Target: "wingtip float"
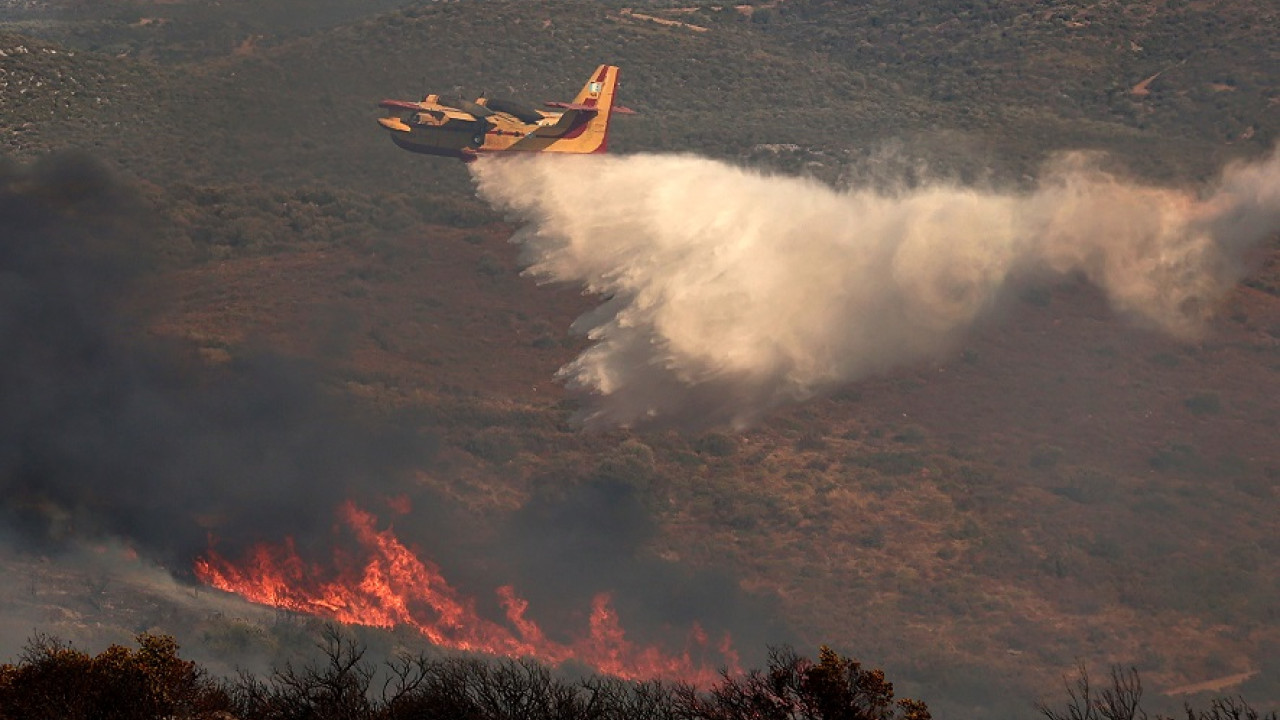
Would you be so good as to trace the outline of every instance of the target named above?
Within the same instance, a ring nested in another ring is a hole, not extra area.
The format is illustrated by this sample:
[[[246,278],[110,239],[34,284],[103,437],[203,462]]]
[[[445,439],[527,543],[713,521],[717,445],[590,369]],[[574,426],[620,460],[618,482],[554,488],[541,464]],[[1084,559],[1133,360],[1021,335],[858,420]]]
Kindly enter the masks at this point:
[[[470,102],[461,98],[432,94],[420,102],[385,100],[378,104],[389,112],[378,121],[398,147],[417,153],[458,158],[468,163],[482,155],[507,152],[541,152],[586,154],[607,152],[610,119],[615,114],[630,114],[635,112],[614,103],[620,68],[602,64],[594,72],[572,102],[546,102],[546,106],[555,110],[537,109],[515,101],[482,97]]]

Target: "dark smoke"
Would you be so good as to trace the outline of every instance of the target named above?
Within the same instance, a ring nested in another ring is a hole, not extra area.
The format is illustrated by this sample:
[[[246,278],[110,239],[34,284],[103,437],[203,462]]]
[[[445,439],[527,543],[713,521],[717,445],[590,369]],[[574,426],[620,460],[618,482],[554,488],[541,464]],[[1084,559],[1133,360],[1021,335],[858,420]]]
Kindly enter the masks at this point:
[[[237,560],[256,542],[276,544],[291,536],[309,562],[332,560],[337,506],[350,499],[390,521],[383,499],[403,492],[412,496],[412,514],[395,518],[396,532],[481,604],[492,602],[495,587],[509,584],[531,601],[530,614],[553,631],[579,632],[592,594],[612,590],[624,624],[633,629],[685,629],[697,619],[713,635],[728,629],[757,648],[788,637],[772,633],[769,609],[745,598],[730,578],[655,560],[642,549],[656,528],[637,491],[605,481],[565,477],[562,492],[536,500],[510,518],[475,518],[413,482],[415,472],[431,469],[436,443],[431,437],[391,420],[369,417],[324,386],[324,365],[262,351],[211,366],[189,345],[150,336],[139,298],[157,267],[156,217],[140,196],[90,157],[57,156],[31,167],[0,167],[0,394],[0,534],[13,545],[76,563],[85,542],[121,541],[180,577],[189,578],[192,562],[214,541],[220,555]],[[507,522],[495,534],[477,528]]]
[[[509,548],[507,574],[534,607],[568,614],[588,606],[593,588],[613,590],[614,604],[633,626],[651,635],[666,630],[683,633],[695,622],[714,634],[730,628],[737,647],[749,653],[792,638],[768,600],[743,596],[732,577],[712,569],[694,569],[646,557],[641,549],[657,530],[640,492],[631,484],[605,478],[596,478],[571,488],[563,497],[537,497],[518,512],[505,527],[500,543]],[[543,615],[556,626],[572,622],[571,617]]]
[[[292,535],[303,540],[322,535],[332,523],[332,508],[371,483],[387,489],[404,469],[428,458],[429,444],[399,431],[363,421],[320,386],[316,370],[306,363],[265,353],[239,357],[222,367],[209,367],[189,348],[148,336],[142,319],[123,308],[154,263],[155,237],[146,230],[153,219],[142,201],[90,158],[62,156],[25,169],[6,167],[0,180],[0,344],[0,519],[21,540],[51,549],[67,541],[117,537],[180,573],[213,536],[234,543]]]

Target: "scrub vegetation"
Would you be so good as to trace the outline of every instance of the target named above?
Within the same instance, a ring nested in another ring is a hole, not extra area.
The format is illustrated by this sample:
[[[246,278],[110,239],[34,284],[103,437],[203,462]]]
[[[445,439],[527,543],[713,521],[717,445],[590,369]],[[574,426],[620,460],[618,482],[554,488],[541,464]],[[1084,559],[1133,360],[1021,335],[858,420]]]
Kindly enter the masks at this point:
[[[536,100],[567,99],[599,62],[622,66],[621,102],[640,113],[614,121],[611,152],[691,152],[834,183],[909,186],[929,177],[1018,188],[1057,150],[1105,152],[1107,164],[1161,185],[1201,183],[1231,158],[1257,158],[1280,140],[1276,11],[1269,2],[820,2],[681,3],[494,0],[449,2],[32,2],[0,19],[0,164],[27,164],[66,150],[93,157],[140,197],[156,236],[139,249],[155,267],[128,299],[154,336],[190,349],[195,362],[226,368],[263,347],[313,362],[324,388],[440,447],[433,467],[414,482],[493,522],[585,487],[627,487],[657,528],[634,553],[648,561],[725,574],[742,590],[771,600],[793,636],[868,658],[941,717],[1022,717],[1080,662],[1138,668],[1152,713],[1174,713],[1188,687],[1223,678],[1262,710],[1280,706],[1280,444],[1280,237],[1251,255],[1248,275],[1202,340],[1182,343],[1127,326],[1080,277],[1029,278],[999,303],[999,322],[980,328],[951,355],[775,412],[744,433],[718,428],[579,431],[574,400],[552,377],[588,343],[567,328],[598,299],[523,279],[509,223],[479,201],[462,165],[399,152],[374,125],[376,101],[439,90]],[[4,607],[45,618],[49,632],[111,643],[150,628],[137,651],[114,646],[97,657],[43,638],[0,674],[0,696],[12,699],[63,673],[114,673],[156,703],[190,692],[153,716],[202,717],[204,705],[249,719],[251,704],[365,686],[399,667],[418,689],[374,697],[354,717],[386,717],[451,673],[516,684],[576,708],[601,692],[626,716],[728,718],[766,695],[796,717],[928,717],[874,687],[876,714],[842,715],[821,708],[875,673],[825,649],[816,662],[780,652],[761,675],[723,682],[710,696],[591,677],[575,685],[531,664],[412,658],[369,670],[359,648],[334,637],[326,664],[223,683],[178,656],[169,638],[193,613],[158,601],[120,621],[117,585],[78,584],[39,563],[14,560]],[[306,643],[290,623],[203,616],[183,643],[226,668],[243,655],[289,658],[277,649]],[[1045,716],[1121,718],[1074,695],[1068,711],[1049,701]],[[1251,717],[1201,695],[1194,718]],[[458,717],[505,716],[484,707]],[[1121,672],[1112,691],[1133,690]]]
[[[761,718],[804,720],[929,720],[932,716],[925,702],[897,697],[883,670],[870,669],[823,646],[816,662],[787,647],[771,648],[767,667],[723,678],[709,690],[662,682],[631,682],[591,675],[572,680],[534,662],[404,654],[377,664],[362,643],[328,626],[315,660],[299,667],[285,666],[264,679],[244,674],[233,680],[213,678],[195,662],[182,659],[173,637],[142,633],[136,639],[138,650],[116,644],[94,657],[48,635],[29,640],[18,663],[0,665],[0,711],[13,720],[40,718],[138,720],[159,717],[181,720],[288,720],[391,720],[414,718],[569,720],[624,718],[631,720],[754,720]],[[1065,710],[1042,703],[1039,711],[1049,719],[1131,720],[1148,717],[1142,706],[1143,689],[1137,671],[1114,668],[1108,686],[1093,687],[1083,666],[1069,691]],[[1276,713],[1260,713],[1242,699],[1226,698],[1212,701],[1206,709],[1184,708],[1188,720],[1276,720]]]

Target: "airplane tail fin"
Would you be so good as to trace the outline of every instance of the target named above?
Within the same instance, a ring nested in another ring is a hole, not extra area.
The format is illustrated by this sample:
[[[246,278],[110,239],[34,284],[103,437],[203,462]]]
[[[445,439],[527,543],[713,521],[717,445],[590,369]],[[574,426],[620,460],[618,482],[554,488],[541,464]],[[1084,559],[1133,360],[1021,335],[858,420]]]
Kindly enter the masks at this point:
[[[574,104],[594,108],[598,111],[588,122],[586,135],[598,138],[600,144],[589,152],[602,153],[607,151],[609,127],[614,108],[614,100],[619,78],[619,68],[615,66],[600,65],[574,99]]]
[[[566,109],[561,121],[553,132],[560,137],[545,150],[553,152],[586,153],[602,153],[607,151],[609,123],[614,112],[629,113],[634,111],[615,105],[614,100],[619,78],[619,67],[600,64],[571,103],[548,103],[549,106]]]
[[[614,113],[630,114],[635,111],[615,104],[614,100],[618,82],[619,68],[615,66],[600,65],[572,102],[546,102],[548,106],[562,109],[563,113],[554,125],[542,127],[532,134],[540,139],[546,139],[536,149],[545,152],[580,153],[602,153],[607,151],[609,124]],[[534,149],[531,142],[529,149]]]
[[[619,68],[615,66],[600,65],[575,98],[572,104],[593,107],[598,107],[602,113],[612,108],[619,72]]]

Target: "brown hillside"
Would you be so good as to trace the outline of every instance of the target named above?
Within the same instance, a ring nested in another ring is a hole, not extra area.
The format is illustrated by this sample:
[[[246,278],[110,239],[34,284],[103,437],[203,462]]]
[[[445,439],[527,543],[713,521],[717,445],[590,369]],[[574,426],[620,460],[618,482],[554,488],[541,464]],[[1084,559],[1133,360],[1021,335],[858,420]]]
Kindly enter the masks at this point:
[[[259,516],[288,515],[315,531],[300,543],[322,555],[337,490],[367,491],[423,556],[435,557],[490,617],[502,617],[492,587],[516,583],[539,620],[582,621],[578,594],[609,589],[638,637],[675,637],[698,621],[733,628],[748,662],[770,642],[826,643],[885,670],[944,717],[1023,717],[1080,662],[1137,666],[1153,696],[1236,676],[1259,707],[1280,706],[1280,255],[1275,235],[1250,258],[1250,271],[1197,341],[1175,341],[1116,315],[1099,292],[1077,277],[1019,277],[978,329],[945,355],[769,414],[750,430],[583,432],[572,416],[581,405],[554,378],[588,343],[568,327],[602,300],[521,276],[513,225],[479,202],[465,166],[401,152],[374,126],[377,100],[439,91],[566,101],[600,61],[622,66],[622,102],[640,112],[614,125],[610,151],[692,153],[842,184],[948,178],[979,187],[1026,187],[1055,150],[1099,150],[1126,172],[1174,186],[1194,186],[1233,158],[1259,158],[1280,138],[1275,7],[1264,1],[1062,4],[785,1],[739,5],[633,2],[629,12],[595,0],[429,2],[318,0],[55,3],[0,3],[0,171],[69,150],[102,160],[146,210],[142,244],[120,322],[178,347],[197,388],[207,387],[256,351],[316,372],[321,399],[349,403],[384,434],[410,437],[414,465],[380,464],[324,485],[275,486],[271,463],[321,473],[314,460],[276,449],[304,447],[340,468],[383,452],[343,413],[333,443],[290,445],[291,427],[217,433],[190,458],[122,452],[151,439],[114,435],[115,418],[77,423],[57,414],[104,396],[136,410],[129,382],[151,366],[127,354],[120,374],[41,413],[10,397],[0,461],[29,451],[90,489],[83,495],[53,493],[42,463],[0,465],[0,490],[8,490],[2,564],[16,579],[1,596],[4,661],[35,625],[88,643],[120,641],[143,629],[189,633],[183,642],[226,668],[289,658],[310,645],[308,621],[246,605],[192,585],[190,550],[160,581],[139,566],[172,560],[171,548],[138,530],[150,522],[201,542]],[[242,478],[209,478],[211,506],[166,510],[174,488],[244,448],[270,497],[217,495]],[[74,186],[48,222],[21,236],[43,240],[64,225],[90,236],[108,226],[78,209]],[[78,388],[103,362],[73,342],[67,371],[47,388]],[[404,627],[366,636],[387,652],[426,644]],[[34,204],[23,196],[0,219],[22,229]],[[87,448],[126,469],[105,484]],[[135,548],[94,564],[108,534]],[[41,297],[75,297],[88,271]],[[54,442],[29,444],[28,425],[56,428]],[[254,521],[254,537],[282,541],[283,527]],[[62,336],[52,324],[18,338],[35,344]],[[59,367],[34,351],[18,368]],[[37,323],[27,311],[3,315],[24,329]],[[173,416],[204,406],[180,394]],[[87,558],[59,553],[63,544],[92,547]],[[127,480],[160,469],[139,491]],[[235,442],[259,432],[276,445]],[[122,497],[129,512],[102,520]]]

